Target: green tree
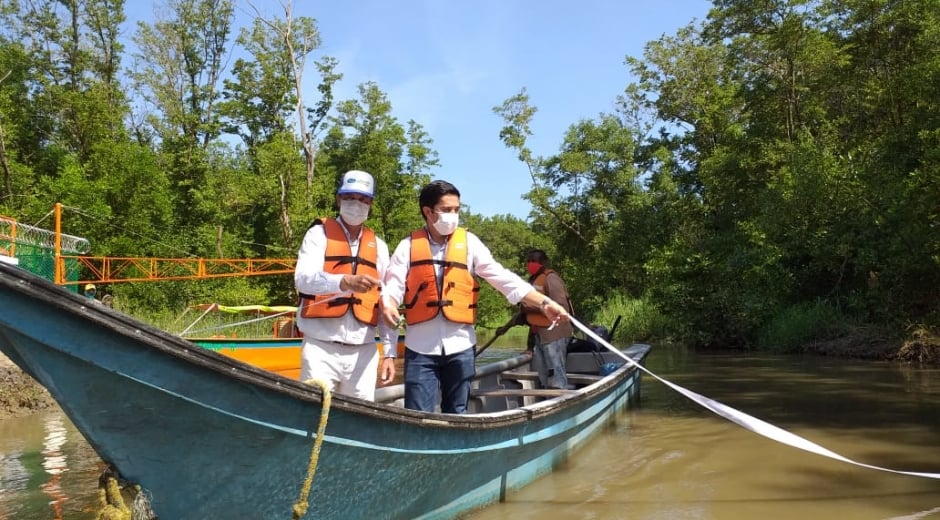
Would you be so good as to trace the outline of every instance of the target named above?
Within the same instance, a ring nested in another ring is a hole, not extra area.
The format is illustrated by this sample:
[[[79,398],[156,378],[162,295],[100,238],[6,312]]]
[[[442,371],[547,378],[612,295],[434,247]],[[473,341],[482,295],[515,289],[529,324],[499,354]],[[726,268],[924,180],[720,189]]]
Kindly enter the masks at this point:
[[[551,238],[534,233],[526,222],[508,214],[486,217],[464,210],[461,214],[461,225],[477,235],[490,250],[494,258],[504,266],[526,279],[528,275],[524,267],[526,253],[533,248],[550,250],[552,246]],[[515,310],[507,302],[505,297],[486,283],[482,281],[478,309],[478,324],[489,327],[497,327],[504,324]]]
[[[24,146],[32,141],[29,120],[28,88],[27,84],[29,61],[29,56],[21,44],[0,37],[0,213],[13,214],[16,207],[15,197],[28,197],[34,182],[34,172],[21,158],[21,150],[29,149]]]
[[[168,0],[169,19],[156,21],[152,24],[140,21],[133,40],[137,47],[136,59],[138,67],[131,73],[141,96],[158,110],[147,119],[163,140],[181,139],[191,147],[207,147],[219,134],[221,126],[216,106],[220,99],[220,83],[226,56],[229,52],[228,43],[234,8],[230,0]]]
[[[337,105],[337,113],[321,145],[318,166],[322,183],[318,204],[322,209],[333,208],[333,196],[340,177],[346,170],[359,169],[372,173],[376,183],[376,195],[368,223],[393,246],[413,229],[423,225],[417,202],[418,191],[429,179],[428,169],[437,164],[437,154],[431,147],[431,139],[417,122],[409,121],[406,129],[392,114],[392,104],[375,83],[365,83],[359,87],[359,99],[343,101]]]
[[[317,64],[322,77],[318,89],[322,96],[315,108],[305,109],[301,88],[307,56],[319,46],[319,34],[314,19],[304,17],[293,19],[288,5],[284,20],[255,19],[251,29],[242,29],[237,41],[250,54],[251,59],[237,59],[233,68],[233,78],[225,80],[224,100],[218,108],[228,122],[224,129],[241,137],[252,160],[252,168],[261,185],[268,188],[267,192],[259,193],[260,200],[277,201],[277,212],[271,215],[279,224],[278,242],[286,248],[296,243],[293,214],[307,209],[308,195],[313,172],[316,143],[313,136],[332,105],[332,86],[342,76],[335,73],[336,60],[326,58]],[[297,148],[303,149],[306,183],[297,180],[295,165]],[[255,218],[271,213],[262,209],[251,218],[266,232],[270,231],[270,221]],[[307,111],[314,117],[308,128]],[[296,114],[292,124],[291,114]]]
[[[97,141],[122,140],[125,135],[121,119],[127,107],[117,76],[122,48],[118,38],[118,27],[124,20],[122,1],[89,0],[57,1],[48,0],[25,3],[9,2],[1,11],[5,69],[0,74],[6,83],[15,79],[22,88],[18,90],[11,84],[5,89],[7,97],[6,120],[13,123],[4,133],[4,138],[13,138],[5,152],[30,166],[37,175],[56,175],[61,157],[74,153],[81,164],[87,162]],[[15,123],[25,117],[29,124]]]
[[[646,263],[656,301],[685,322],[689,337],[702,344],[748,345],[755,329],[782,308],[823,298],[845,308],[861,319],[881,321],[924,314],[926,297],[913,280],[933,280],[936,275],[935,242],[912,237],[931,236],[926,198],[936,195],[936,185],[918,173],[925,151],[935,146],[926,130],[933,122],[936,67],[925,63],[936,40],[934,3],[777,1],[717,1],[702,30],[691,26],[647,45],[643,60],[627,59],[640,82],[627,90],[629,100],[653,111],[662,129],[641,148],[640,160],[653,169],[655,200],[668,203],[675,233]]]
[[[223,123],[218,108],[221,97],[221,79],[226,57],[230,51],[229,38],[232,26],[233,6],[231,0],[170,0],[167,4],[168,17],[151,23],[139,22],[133,40],[137,46],[135,57],[136,68],[130,73],[140,98],[156,110],[145,117],[153,130],[160,153],[159,160],[163,168],[168,171],[176,203],[176,212],[183,249],[204,253],[217,250],[215,236],[221,223],[217,203],[219,194],[210,190],[209,186],[218,184],[209,178],[214,175],[213,164],[228,164],[225,158],[237,155],[228,144],[219,142]],[[207,243],[202,241],[210,236],[214,237]]]
[[[614,292],[641,294],[645,287],[642,265],[650,248],[647,242],[656,228],[650,213],[652,200],[644,188],[640,170],[635,166],[637,151],[637,130],[631,126],[625,114],[601,114],[597,120],[583,120],[570,126],[556,155],[548,157],[534,157],[526,144],[531,119],[536,112],[524,90],[494,109],[507,123],[499,134],[506,145],[519,151],[519,159],[526,163],[533,186],[525,197],[533,203],[533,231],[552,238],[553,264],[565,277],[572,299],[585,315],[591,315]],[[640,247],[636,242],[638,237],[645,240]]]

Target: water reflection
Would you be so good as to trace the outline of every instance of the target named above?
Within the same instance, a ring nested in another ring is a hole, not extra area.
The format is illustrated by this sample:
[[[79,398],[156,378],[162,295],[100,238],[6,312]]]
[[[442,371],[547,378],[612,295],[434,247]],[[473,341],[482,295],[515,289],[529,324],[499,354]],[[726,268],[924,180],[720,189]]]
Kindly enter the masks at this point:
[[[55,513],[54,520],[62,520],[63,505],[68,499],[61,486],[61,479],[63,474],[68,471],[67,457],[61,449],[68,439],[63,416],[49,416],[44,422],[46,433],[43,444],[42,452],[43,457],[42,466],[49,476],[48,480],[41,485],[40,489],[48,495],[51,499],[49,503]]]
[[[11,517],[16,511],[16,496],[23,493],[27,486],[28,478],[28,472],[20,459],[21,452],[14,449],[14,451],[8,451],[4,450],[0,455],[0,520],[6,520]]]
[[[100,472],[98,458],[83,438],[60,410],[56,409],[24,417],[0,421],[0,520],[91,520],[94,516],[94,504],[97,498],[97,476]]]

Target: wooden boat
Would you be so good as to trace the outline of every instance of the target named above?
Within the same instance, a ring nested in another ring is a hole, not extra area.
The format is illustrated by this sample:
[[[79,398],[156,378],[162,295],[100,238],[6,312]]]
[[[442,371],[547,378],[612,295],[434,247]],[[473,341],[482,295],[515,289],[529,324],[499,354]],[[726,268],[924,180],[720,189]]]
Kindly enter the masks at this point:
[[[300,363],[303,338],[294,326],[295,306],[266,306],[260,305],[226,306],[213,303],[196,305],[190,308],[202,311],[253,317],[272,317],[270,336],[237,337],[220,334],[209,337],[187,337],[188,340],[201,347],[212,350],[252,365],[292,379],[299,379],[301,370]],[[400,335],[397,348],[399,358],[404,358],[404,336]],[[381,344],[377,339],[377,348],[381,350]]]
[[[191,338],[191,342],[205,349],[212,350],[262,369],[270,371],[291,379],[298,379],[300,375],[300,370],[302,338]]]
[[[226,306],[213,303],[192,306],[186,311],[193,310],[202,311],[200,317],[181,334],[185,337],[186,333],[208,314],[227,315],[269,320],[254,327],[256,333],[249,337],[226,336],[223,332],[230,329],[211,329],[217,333],[211,336],[187,337],[188,340],[201,347],[212,350],[260,368],[271,371],[288,378],[295,379],[300,378],[302,337],[294,326],[293,314],[297,311],[295,306],[266,306],[260,305]],[[257,331],[270,330],[269,335]]]
[[[161,518],[178,520],[216,518],[287,518],[298,499],[308,473],[308,460],[317,463],[305,518],[449,518],[498,500],[563,463],[572,453],[640,394],[640,370],[628,363],[606,376],[597,375],[600,362],[620,360],[613,352],[572,354],[569,363],[574,390],[537,389],[526,354],[477,368],[468,415],[415,412],[400,407],[401,385],[380,389],[375,403],[335,394],[329,401],[319,388],[269,372],[193,344],[100,305],[88,305],[85,299],[18,268],[0,263],[0,350],[45,386],[102,459],[112,464],[124,478],[140,484],[150,497],[153,510]],[[651,347],[635,344],[624,351],[634,362],[641,363]],[[328,408],[325,433],[317,434],[324,408]],[[323,441],[318,452],[311,451],[315,441]]]

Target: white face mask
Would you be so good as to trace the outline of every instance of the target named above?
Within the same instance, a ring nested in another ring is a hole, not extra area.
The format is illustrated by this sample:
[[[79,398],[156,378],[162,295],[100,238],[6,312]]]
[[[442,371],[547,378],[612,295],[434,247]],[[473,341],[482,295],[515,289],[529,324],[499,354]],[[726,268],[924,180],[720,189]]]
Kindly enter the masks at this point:
[[[455,231],[458,226],[459,220],[459,213],[437,213],[438,217],[438,220],[432,224],[435,230],[443,236],[449,236]]]
[[[369,215],[370,205],[356,200],[342,200],[340,203],[340,216],[345,223],[354,226],[361,225]]]

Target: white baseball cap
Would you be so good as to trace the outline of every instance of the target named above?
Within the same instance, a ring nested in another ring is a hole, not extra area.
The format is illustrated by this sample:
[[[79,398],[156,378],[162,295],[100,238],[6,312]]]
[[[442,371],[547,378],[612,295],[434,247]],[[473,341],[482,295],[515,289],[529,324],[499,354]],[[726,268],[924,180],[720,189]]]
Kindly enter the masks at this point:
[[[338,195],[353,193],[359,194],[373,198],[374,196],[374,183],[373,178],[369,173],[358,170],[350,170],[344,174],[341,183],[337,192]]]

